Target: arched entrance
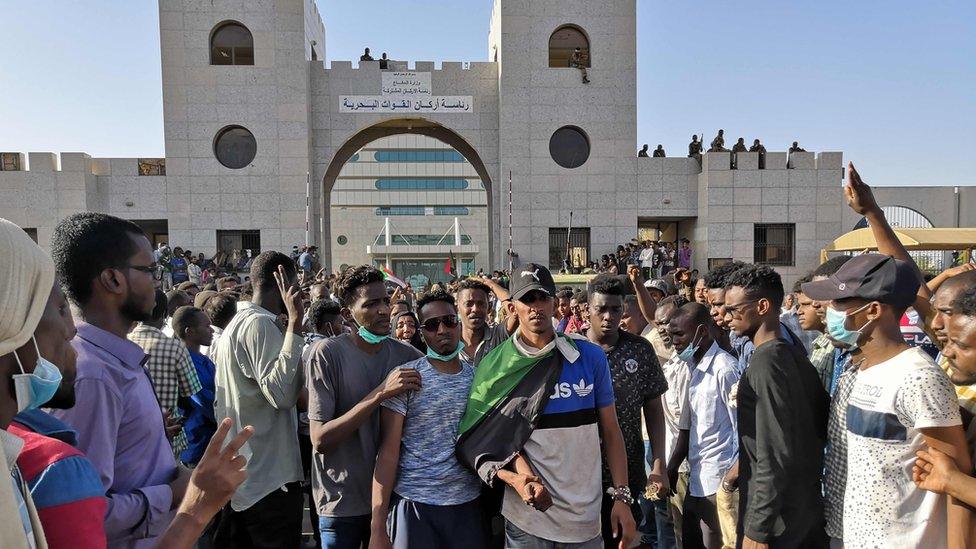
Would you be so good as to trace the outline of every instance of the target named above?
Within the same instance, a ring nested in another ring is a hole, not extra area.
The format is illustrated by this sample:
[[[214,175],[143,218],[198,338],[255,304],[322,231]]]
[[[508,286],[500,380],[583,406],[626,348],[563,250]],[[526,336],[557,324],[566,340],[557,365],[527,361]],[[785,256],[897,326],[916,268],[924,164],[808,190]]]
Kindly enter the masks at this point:
[[[321,228],[321,235],[323,264],[328,265],[332,270],[341,267],[333,261],[331,250],[333,239],[341,235],[333,234],[331,202],[333,190],[344,166],[359,151],[369,144],[382,138],[402,134],[415,134],[430,137],[452,147],[464,157],[477,174],[483,184],[486,194],[487,216],[487,249],[482,252],[487,259],[486,265],[495,265],[495,232],[492,227],[495,211],[495,205],[492,196],[492,182],[488,169],[474,147],[456,132],[438,123],[419,117],[406,117],[387,120],[366,127],[356,132],[338,148],[330,161],[323,177],[319,205],[319,211],[323,213]]]

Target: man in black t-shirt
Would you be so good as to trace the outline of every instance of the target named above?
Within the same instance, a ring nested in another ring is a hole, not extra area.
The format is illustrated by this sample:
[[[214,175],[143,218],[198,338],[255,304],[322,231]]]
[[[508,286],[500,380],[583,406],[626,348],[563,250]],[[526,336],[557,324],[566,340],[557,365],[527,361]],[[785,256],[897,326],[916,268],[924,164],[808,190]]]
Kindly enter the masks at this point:
[[[635,499],[653,483],[656,491],[664,498],[669,490],[666,473],[664,418],[660,397],[668,387],[653,347],[644,339],[620,329],[620,321],[623,314],[624,287],[620,278],[604,274],[591,281],[588,295],[590,327],[586,334],[590,341],[601,346],[607,354],[614,393],[617,417],[624,438],[628,468],[628,486]],[[605,495],[602,513],[604,542],[606,547],[617,547],[612,537],[609,518],[613,500]],[[645,450],[641,429],[641,415],[643,411],[654,458],[650,478],[645,474]],[[604,489],[612,486],[609,469],[604,458],[603,469]],[[636,522],[642,521],[640,507],[635,503],[632,507]]]
[[[748,265],[730,275],[724,305],[730,328],[738,335],[748,337],[755,346],[750,362],[738,385],[739,483],[740,492],[738,532],[741,547],[746,549],[764,544],[773,547],[827,547],[821,485],[828,407],[828,398],[814,368],[803,351],[781,338],[779,315],[784,292],[779,274],[769,267]]]

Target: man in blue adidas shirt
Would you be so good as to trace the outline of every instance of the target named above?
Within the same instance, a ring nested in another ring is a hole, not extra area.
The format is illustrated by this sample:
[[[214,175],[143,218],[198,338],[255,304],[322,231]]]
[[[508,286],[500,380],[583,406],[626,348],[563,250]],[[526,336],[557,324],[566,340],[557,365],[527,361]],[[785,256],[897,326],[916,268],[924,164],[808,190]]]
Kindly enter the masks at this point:
[[[512,339],[515,353],[524,357],[541,357],[555,351],[562,356],[561,373],[534,430],[509,468],[498,473],[498,478],[506,484],[502,513],[506,520],[506,547],[523,548],[559,547],[585,549],[603,547],[600,518],[602,497],[601,461],[601,441],[606,454],[613,485],[612,496],[611,527],[621,549],[628,548],[635,535],[635,522],[630,509],[634,496],[629,489],[624,441],[617,421],[610,371],[606,355],[600,347],[585,340],[557,337],[552,324],[556,290],[551,274],[544,266],[530,263],[512,273],[510,311],[518,316],[519,326]],[[492,353],[505,352],[509,347],[501,346]],[[493,362],[489,355],[482,367]]]

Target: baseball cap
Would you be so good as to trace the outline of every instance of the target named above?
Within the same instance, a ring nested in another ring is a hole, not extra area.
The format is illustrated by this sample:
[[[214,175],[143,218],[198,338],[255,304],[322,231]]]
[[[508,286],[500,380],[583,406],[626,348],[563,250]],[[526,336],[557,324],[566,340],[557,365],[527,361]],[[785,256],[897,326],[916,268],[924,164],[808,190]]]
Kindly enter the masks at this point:
[[[654,280],[649,280],[644,283],[645,288],[658,290],[667,296],[671,294],[670,286],[665,280],[661,279],[652,279]]]
[[[533,263],[529,263],[513,270],[510,282],[510,299],[517,300],[529,292],[535,290],[539,290],[544,292],[550,296],[555,296],[556,292],[555,283],[549,270],[545,267],[539,264]]]
[[[856,297],[870,301],[876,301],[898,307],[908,307],[914,302],[921,283],[911,264],[883,254],[867,253],[855,257],[846,263],[834,274],[825,279],[801,284],[801,291],[813,300],[821,301],[838,300]]]

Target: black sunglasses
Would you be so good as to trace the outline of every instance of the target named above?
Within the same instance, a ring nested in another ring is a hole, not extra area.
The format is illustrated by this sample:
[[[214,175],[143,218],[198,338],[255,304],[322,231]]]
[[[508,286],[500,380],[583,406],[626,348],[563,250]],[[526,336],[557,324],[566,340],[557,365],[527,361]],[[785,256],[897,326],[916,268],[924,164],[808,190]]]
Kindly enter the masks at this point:
[[[456,315],[446,316],[426,319],[421,325],[424,330],[431,332],[436,332],[439,328],[441,324],[450,329],[455,328],[459,322]]]

